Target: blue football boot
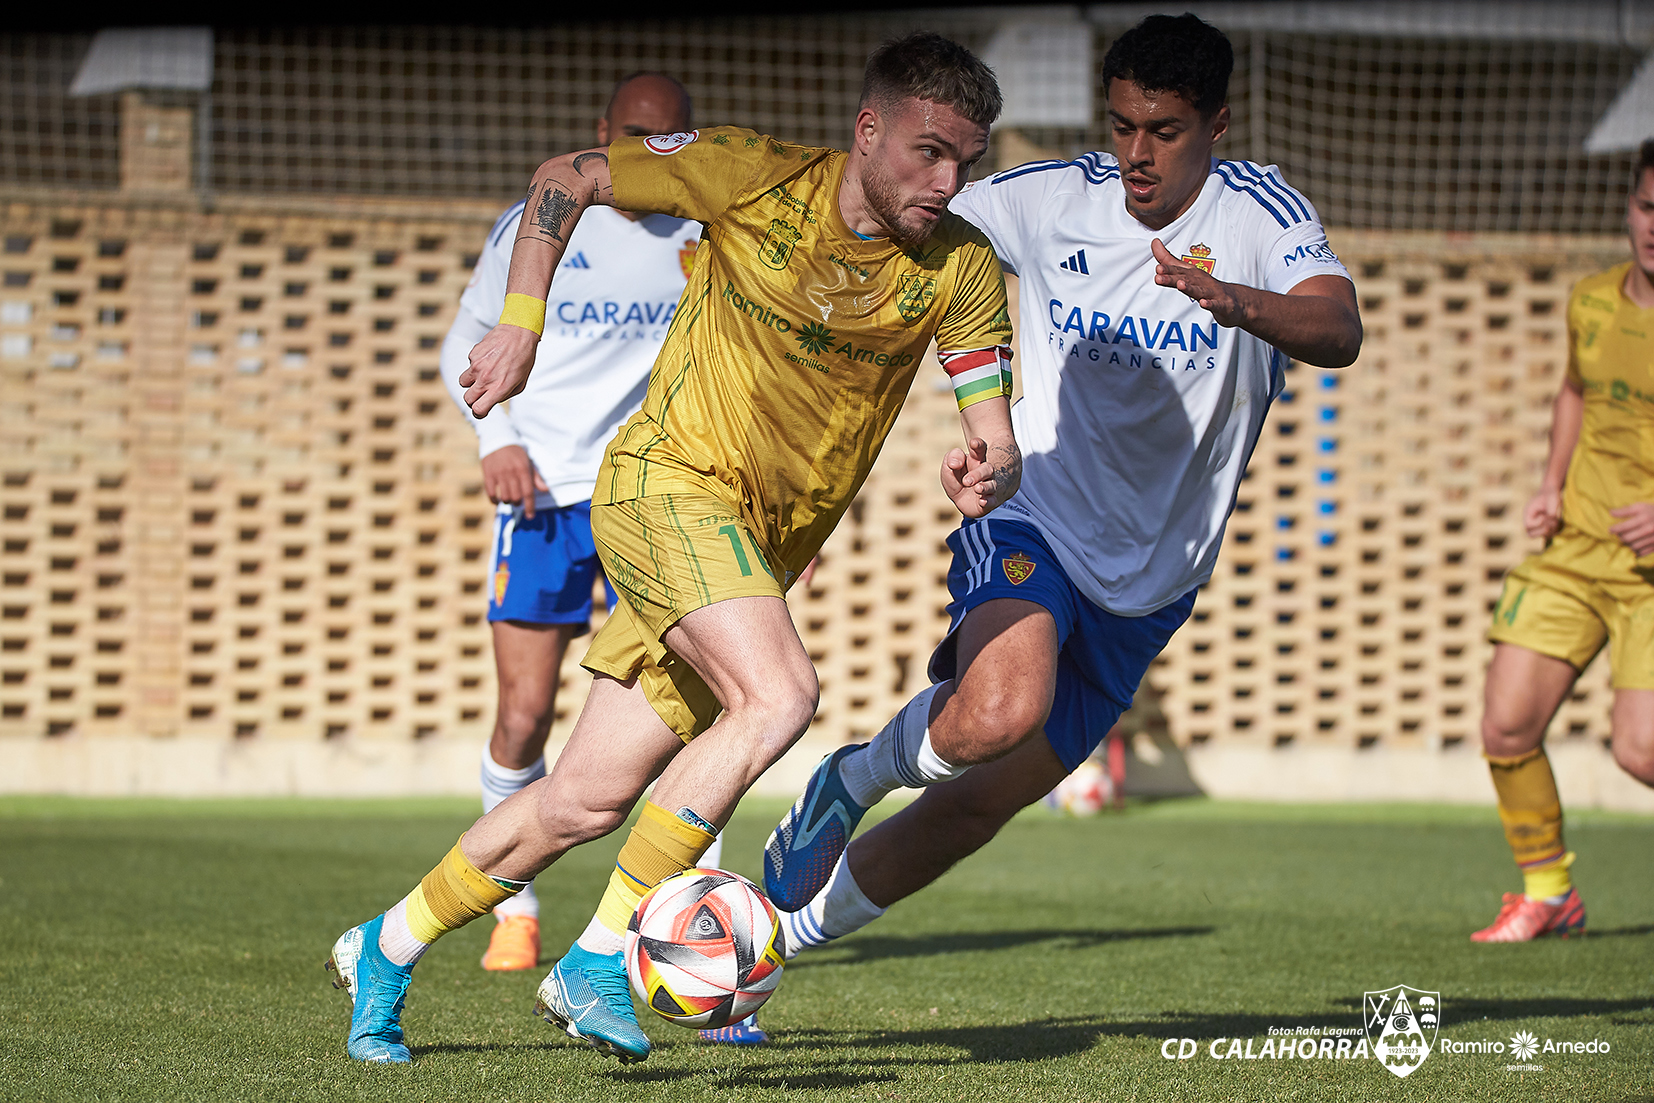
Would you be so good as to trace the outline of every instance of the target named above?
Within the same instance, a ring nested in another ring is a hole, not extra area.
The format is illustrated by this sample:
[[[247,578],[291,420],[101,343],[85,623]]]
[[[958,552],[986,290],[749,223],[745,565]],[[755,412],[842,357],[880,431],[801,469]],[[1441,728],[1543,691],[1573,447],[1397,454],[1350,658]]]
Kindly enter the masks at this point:
[[[774,906],[784,911],[798,911],[810,902],[827,883],[852,834],[867,811],[847,794],[838,770],[840,761],[867,744],[842,747],[822,760],[811,777],[804,792],[772,834],[765,848],[764,876],[765,888]]]
[[[378,947],[383,915],[344,933],[335,943],[325,967],[336,974],[333,987],[346,990],[352,999],[353,1009],[347,1044],[347,1053],[356,1060],[378,1063],[409,1063],[412,1057],[405,1043],[400,1020],[413,967],[390,963]]]
[[[703,1029],[698,1032],[700,1040],[707,1042],[738,1045],[758,1045],[767,1043],[770,1037],[756,1024],[756,1013],[722,1028]]]
[[[645,1060],[652,1047],[638,1024],[622,953],[603,955],[585,950],[576,944],[559,960],[539,986],[534,1011],[545,1020],[564,1029],[570,1037],[582,1040],[602,1053],[617,1057],[622,1064]]]

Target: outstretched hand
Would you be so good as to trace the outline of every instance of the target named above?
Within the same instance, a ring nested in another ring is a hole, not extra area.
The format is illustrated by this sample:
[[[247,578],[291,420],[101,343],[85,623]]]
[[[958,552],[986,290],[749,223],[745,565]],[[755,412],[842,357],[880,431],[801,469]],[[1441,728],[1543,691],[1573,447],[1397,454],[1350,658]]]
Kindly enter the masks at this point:
[[[1155,281],[1158,285],[1175,288],[1197,302],[1204,309],[1208,310],[1220,325],[1230,328],[1243,326],[1247,319],[1240,287],[1216,279],[1203,269],[1174,257],[1159,238],[1151,240],[1151,250],[1157,262]]]
[[[469,367],[458,377],[458,383],[466,389],[463,396],[473,415],[479,418],[485,417],[494,406],[521,392],[533,367],[538,337],[533,331],[515,325],[499,324],[469,353]]]
[[[965,517],[978,518],[987,514],[1003,500],[998,495],[1001,488],[994,467],[987,459],[987,442],[979,437],[969,440],[969,452],[959,448],[952,449],[944,457],[941,469],[941,481],[944,491]]]

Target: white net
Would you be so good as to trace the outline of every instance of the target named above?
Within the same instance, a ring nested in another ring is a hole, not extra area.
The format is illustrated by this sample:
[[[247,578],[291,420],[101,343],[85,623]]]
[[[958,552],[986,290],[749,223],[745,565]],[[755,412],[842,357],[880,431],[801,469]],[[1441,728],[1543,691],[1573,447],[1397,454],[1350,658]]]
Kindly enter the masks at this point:
[[[747,125],[798,141],[841,143],[867,54],[879,41],[922,24],[988,52],[998,33],[1025,30],[1024,17],[1004,8],[905,13],[583,24],[530,30],[456,28],[336,28],[222,31],[217,35],[214,84],[209,96],[209,187],[221,192],[511,197],[539,159],[587,143],[615,79],[641,67],[679,74],[695,96],[699,122]],[[1634,72],[1640,52],[1612,39],[1433,37],[1231,29],[1237,63],[1230,93],[1235,122],[1223,152],[1281,166],[1287,178],[1314,200],[1330,225],[1374,229],[1577,233],[1617,231],[1630,154],[1586,154],[1584,138]],[[7,107],[0,135],[0,185],[116,187],[119,143],[116,96],[69,97],[68,87],[91,39],[84,35],[0,34],[0,92]],[[1127,25],[1102,12],[1095,23],[1065,25],[1091,45],[1090,124],[1074,125],[1071,102],[1056,126],[1020,117],[1015,128],[1034,146],[1070,154],[1107,145],[1099,75],[1106,46]]]

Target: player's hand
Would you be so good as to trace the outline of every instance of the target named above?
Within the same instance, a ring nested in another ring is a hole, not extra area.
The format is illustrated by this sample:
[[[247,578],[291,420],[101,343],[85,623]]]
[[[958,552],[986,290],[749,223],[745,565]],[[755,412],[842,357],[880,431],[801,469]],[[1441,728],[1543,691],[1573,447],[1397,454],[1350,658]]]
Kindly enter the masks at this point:
[[[459,375],[458,383],[466,389],[463,396],[475,417],[484,418],[494,406],[521,392],[533,367],[538,338],[532,331],[515,325],[499,324],[469,353],[469,367]]]
[[[488,453],[481,461],[485,492],[493,503],[520,503],[526,518],[532,519],[535,514],[536,493],[550,490],[520,445],[509,445]]]
[[[943,459],[940,476],[944,491],[964,516],[974,518],[982,517],[999,504],[997,483],[993,466],[987,460],[987,442],[980,438],[973,438],[969,443],[969,451],[957,448],[950,450]]]
[[[1246,321],[1244,304],[1237,286],[1220,281],[1202,269],[1174,257],[1158,237],[1151,240],[1151,250],[1157,262],[1155,281],[1158,285],[1172,287],[1187,295],[1210,313],[1219,324],[1229,328],[1241,327]]]
[[[1548,539],[1559,529],[1561,521],[1561,491],[1545,488],[1536,493],[1527,503],[1523,512],[1523,522],[1526,533],[1531,537]]]
[[[1640,558],[1654,553],[1654,503],[1639,502],[1611,511],[1611,516],[1623,519],[1620,524],[1611,527],[1609,531],[1624,542]]]

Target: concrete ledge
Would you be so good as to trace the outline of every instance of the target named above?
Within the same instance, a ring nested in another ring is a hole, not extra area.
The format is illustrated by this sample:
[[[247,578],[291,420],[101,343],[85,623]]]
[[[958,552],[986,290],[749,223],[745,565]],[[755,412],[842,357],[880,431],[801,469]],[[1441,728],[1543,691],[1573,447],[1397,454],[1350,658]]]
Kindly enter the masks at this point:
[[[1184,750],[1191,775],[1207,795],[1217,798],[1290,802],[1417,801],[1493,805],[1496,798],[1485,761],[1474,749],[1440,751],[1375,748],[1368,750],[1299,747],[1267,748],[1199,746]],[[1618,768],[1610,753],[1594,741],[1558,742],[1548,747],[1564,808],[1590,808],[1654,814],[1654,792]]]
[[[247,796],[367,797],[421,795],[478,795],[480,742],[435,738],[415,742],[246,740],[228,744],[222,740],[71,736],[60,738],[0,738],[0,793],[93,796],[230,797]],[[835,740],[809,734],[761,778],[752,791],[759,795],[796,797],[820,758],[840,744]],[[548,747],[549,756],[561,747]]]

